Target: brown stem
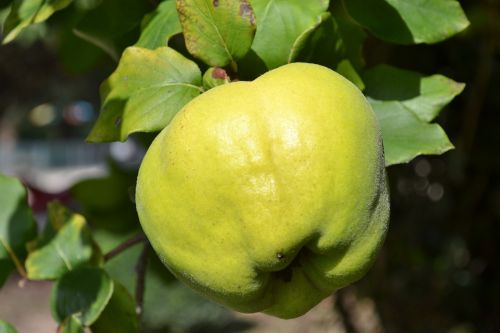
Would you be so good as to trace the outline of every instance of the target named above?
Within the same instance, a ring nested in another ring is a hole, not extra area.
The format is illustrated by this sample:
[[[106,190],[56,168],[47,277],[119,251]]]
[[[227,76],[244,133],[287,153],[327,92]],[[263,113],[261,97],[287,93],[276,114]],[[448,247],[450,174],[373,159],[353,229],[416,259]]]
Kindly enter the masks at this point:
[[[136,307],[136,311],[139,316],[142,314],[144,300],[145,282],[146,273],[148,261],[148,255],[150,247],[150,243],[144,240],[144,246],[136,265],[137,280],[135,292]]]
[[[145,235],[141,233],[125,241],[104,255],[104,260],[107,261],[113,258],[117,255],[129,248],[139,243],[146,241],[147,239]]]
[[[335,308],[338,312],[340,316],[345,329],[346,333],[358,333],[358,331],[352,322],[351,314],[349,312],[345,304],[345,293],[343,290],[339,290],[336,294],[336,298],[334,304]]]

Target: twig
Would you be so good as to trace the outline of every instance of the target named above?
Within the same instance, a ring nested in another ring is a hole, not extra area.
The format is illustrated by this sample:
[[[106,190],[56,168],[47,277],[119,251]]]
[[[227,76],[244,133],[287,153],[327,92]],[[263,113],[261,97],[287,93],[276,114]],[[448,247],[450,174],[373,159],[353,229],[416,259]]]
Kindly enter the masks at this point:
[[[104,255],[104,260],[107,261],[129,248],[139,243],[143,242],[147,239],[145,235],[141,233],[125,241]]]
[[[148,241],[144,241],[144,247],[137,262],[136,266],[137,280],[135,292],[136,307],[136,311],[139,316],[142,314],[144,298],[145,284],[145,280],[146,272],[148,261],[148,256],[150,245]]]
[[[342,289],[336,292],[336,297],[334,305],[340,316],[345,329],[346,333],[358,333],[358,331],[352,322],[351,314],[349,312],[345,304],[345,293]]]

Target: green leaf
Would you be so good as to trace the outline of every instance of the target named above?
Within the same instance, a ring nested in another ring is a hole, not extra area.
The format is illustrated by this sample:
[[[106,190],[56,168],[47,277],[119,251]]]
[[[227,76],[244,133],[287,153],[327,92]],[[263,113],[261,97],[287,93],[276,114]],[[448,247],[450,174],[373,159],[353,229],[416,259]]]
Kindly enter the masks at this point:
[[[26,244],[36,236],[36,224],[33,218],[31,210],[28,205],[27,200],[27,191],[20,181],[13,177],[0,175],[0,286],[4,283],[13,268],[16,267],[18,271],[21,275],[26,275],[23,265],[23,262],[26,256]]]
[[[161,2],[155,11],[145,16],[142,22],[141,36],[135,46],[152,49],[164,46],[168,46],[169,39],[174,35],[182,32],[182,28],[179,19],[176,8],[176,4],[174,0]]]
[[[365,93],[372,98],[377,100],[394,101],[399,101],[406,107],[411,110],[422,120],[426,122],[432,121],[447,104],[456,96],[461,93],[465,86],[464,84],[456,82],[441,75],[434,75],[425,77],[418,73],[393,67],[386,65],[379,65],[365,72],[363,77],[367,87]]]
[[[4,35],[3,44],[7,43],[15,39],[23,29],[33,24],[42,22],[48,19],[53,13],[66,7],[73,1],[71,0],[15,0],[12,5],[10,13],[6,19],[4,27]]]
[[[6,322],[2,320],[0,320],[0,333],[17,333],[16,329],[13,326]]]
[[[113,282],[106,272],[98,268],[85,267],[76,269],[69,272],[64,275],[54,284],[50,298],[50,303],[52,315],[55,320],[60,323],[70,316],[75,315],[78,320],[85,326],[93,324],[99,317],[108,303],[113,293]]]
[[[58,278],[67,272],[89,262],[94,251],[90,231],[87,226],[85,218],[78,214],[72,213],[63,206],[56,202],[49,204],[49,222],[43,235],[34,246],[36,249],[31,251],[26,261],[26,268],[29,278],[35,280],[54,279]]]
[[[133,298],[124,286],[115,281],[114,282],[114,289],[113,294],[109,302],[97,321],[91,327],[93,333],[111,333],[115,332],[126,333],[135,333],[139,332],[139,321],[136,312],[136,304]]]
[[[177,0],[177,8],[183,30],[187,48],[192,55],[202,60],[209,65],[222,67],[231,64],[234,69],[237,60],[245,56],[251,47],[255,31],[255,20],[253,10],[248,0]]]
[[[159,131],[166,126],[177,112],[189,101],[201,93],[201,72],[195,63],[189,60],[171,48],[164,47],[151,50],[135,47],[129,47],[125,51],[115,72],[101,85],[101,94],[103,98],[102,109],[98,119],[87,139],[92,142],[97,142],[119,140],[125,140],[129,134],[142,131],[147,132]]]
[[[352,64],[350,60],[346,59],[340,61],[337,66],[336,69],[337,72],[342,75],[356,85],[360,90],[364,90],[365,86],[363,81]]]
[[[347,9],[354,19],[369,30],[376,36],[387,41],[402,44],[427,43],[435,43],[446,39],[465,29],[469,23],[459,3],[455,0],[368,0],[345,0],[344,2]]]
[[[57,332],[58,333],[85,333],[84,329],[81,323],[77,317],[76,315],[72,315],[68,317],[59,325]]]
[[[402,103],[395,101],[378,101],[370,99],[370,103],[376,114],[380,124],[383,138],[386,166],[408,162],[418,155],[425,154],[441,154],[453,148],[453,146],[440,126],[436,124],[430,124],[423,122],[410,110],[405,107]]]
[[[329,0],[311,0],[307,1],[299,0],[252,0],[252,5],[254,9],[257,20],[257,30],[252,48],[256,53],[264,62],[269,69],[288,63],[300,50],[306,35],[312,32],[316,26],[318,26],[324,18],[324,14],[328,6]]]
[[[103,50],[115,60],[118,60],[121,54],[126,47],[133,44],[138,39],[140,23],[146,13],[153,9],[148,1],[126,0],[105,0],[98,6],[86,14],[74,30],[76,35],[97,46]]]
[[[219,67],[212,67],[207,70],[203,76],[203,86],[205,90],[208,90],[217,86],[229,83],[230,79],[228,75],[225,70]]]

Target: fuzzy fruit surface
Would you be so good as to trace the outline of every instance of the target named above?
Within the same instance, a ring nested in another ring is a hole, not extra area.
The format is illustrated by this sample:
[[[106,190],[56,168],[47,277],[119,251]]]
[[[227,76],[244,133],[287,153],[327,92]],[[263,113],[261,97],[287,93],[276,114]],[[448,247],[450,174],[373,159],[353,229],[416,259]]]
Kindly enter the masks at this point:
[[[372,264],[386,233],[389,214],[389,207],[380,130],[374,114],[362,93],[346,79],[327,68],[314,64],[294,63],[273,70],[250,82],[236,82],[216,87],[189,102],[154,140],[145,157],[139,171],[136,196],[137,209],[142,226],[156,252],[171,271],[183,282],[215,301],[242,312],[263,312],[282,318],[292,318],[302,315],[336,290],[362,277]]]

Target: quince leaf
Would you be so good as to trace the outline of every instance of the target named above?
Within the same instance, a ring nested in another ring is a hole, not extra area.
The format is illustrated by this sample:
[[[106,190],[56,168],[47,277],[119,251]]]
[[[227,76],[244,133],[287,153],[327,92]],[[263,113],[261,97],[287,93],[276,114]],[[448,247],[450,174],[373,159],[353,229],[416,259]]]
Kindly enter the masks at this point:
[[[376,36],[384,40],[400,44],[436,43],[446,39],[465,29],[469,23],[458,1],[454,0],[369,0],[344,0],[345,6],[354,19],[369,30]]]
[[[81,324],[87,326],[93,324],[99,317],[105,308],[112,296],[114,287],[113,281],[104,270],[99,268],[83,267],[68,272],[55,282],[50,297],[50,303],[52,315],[55,320],[60,323],[70,316],[74,315]]]
[[[72,3],[73,0],[16,0],[12,3],[10,12],[5,21],[4,30],[4,36],[3,43],[5,44],[10,42],[16,38],[22,30],[33,24],[40,23],[46,20],[55,12],[63,9]]]
[[[91,327],[93,333],[107,333],[111,332],[130,333],[135,333],[139,332],[139,322],[136,310],[136,304],[134,299],[124,286],[115,281],[114,282],[114,287],[113,294],[107,305],[95,323]]]
[[[174,35],[182,32],[182,30],[176,8],[176,3],[172,0],[170,1],[165,1],[159,4],[155,11],[145,16],[142,22],[141,34],[135,46],[152,49],[168,45],[169,39]]]
[[[365,71],[363,78],[367,88],[365,92],[368,96],[374,99],[388,101],[392,100],[401,102],[407,108],[413,111],[422,121],[429,122],[436,118],[440,111],[455,97],[462,92],[465,86],[463,83],[458,83],[441,75],[424,76],[416,72],[400,69],[386,65],[380,65]]]
[[[101,112],[97,121],[87,139],[91,142],[116,141],[124,141],[131,133],[140,132],[151,132],[158,131],[164,128],[184,105],[202,92],[201,83],[201,73],[197,65],[169,47],[162,47],[152,50],[136,47],[129,47],[124,52],[116,70],[101,86],[102,105]]]
[[[35,280],[50,279],[54,279],[58,278],[67,272],[89,262],[93,259],[93,255],[99,255],[100,251],[93,242],[90,231],[83,216],[73,213],[57,202],[53,202],[48,205],[49,220],[48,224],[40,238],[30,246],[32,249],[26,261],[26,267],[28,278]]]
[[[222,67],[231,64],[234,68],[237,60],[245,56],[251,47],[255,32],[255,19],[253,10],[248,0],[177,0],[177,8],[183,30],[187,48],[192,55],[202,60],[209,65]]]
[[[252,46],[252,48],[255,52],[264,62],[269,70],[292,61],[304,46],[304,42],[308,35],[312,33],[328,16],[326,12],[329,2],[328,0],[312,0],[308,1],[298,0],[253,0],[252,5],[254,9],[257,20],[257,31]]]
[[[36,224],[27,201],[27,191],[20,181],[13,177],[0,175],[0,275],[0,287],[4,283],[14,268],[17,268],[20,274],[25,275],[23,264],[26,254],[26,244],[36,236]]]
[[[418,155],[425,154],[441,154],[449,150],[454,148],[442,128],[437,124],[429,124],[419,119],[414,112],[398,101],[380,101],[369,99],[370,103],[376,114],[380,124],[381,128],[384,146],[386,166],[408,162]]]

